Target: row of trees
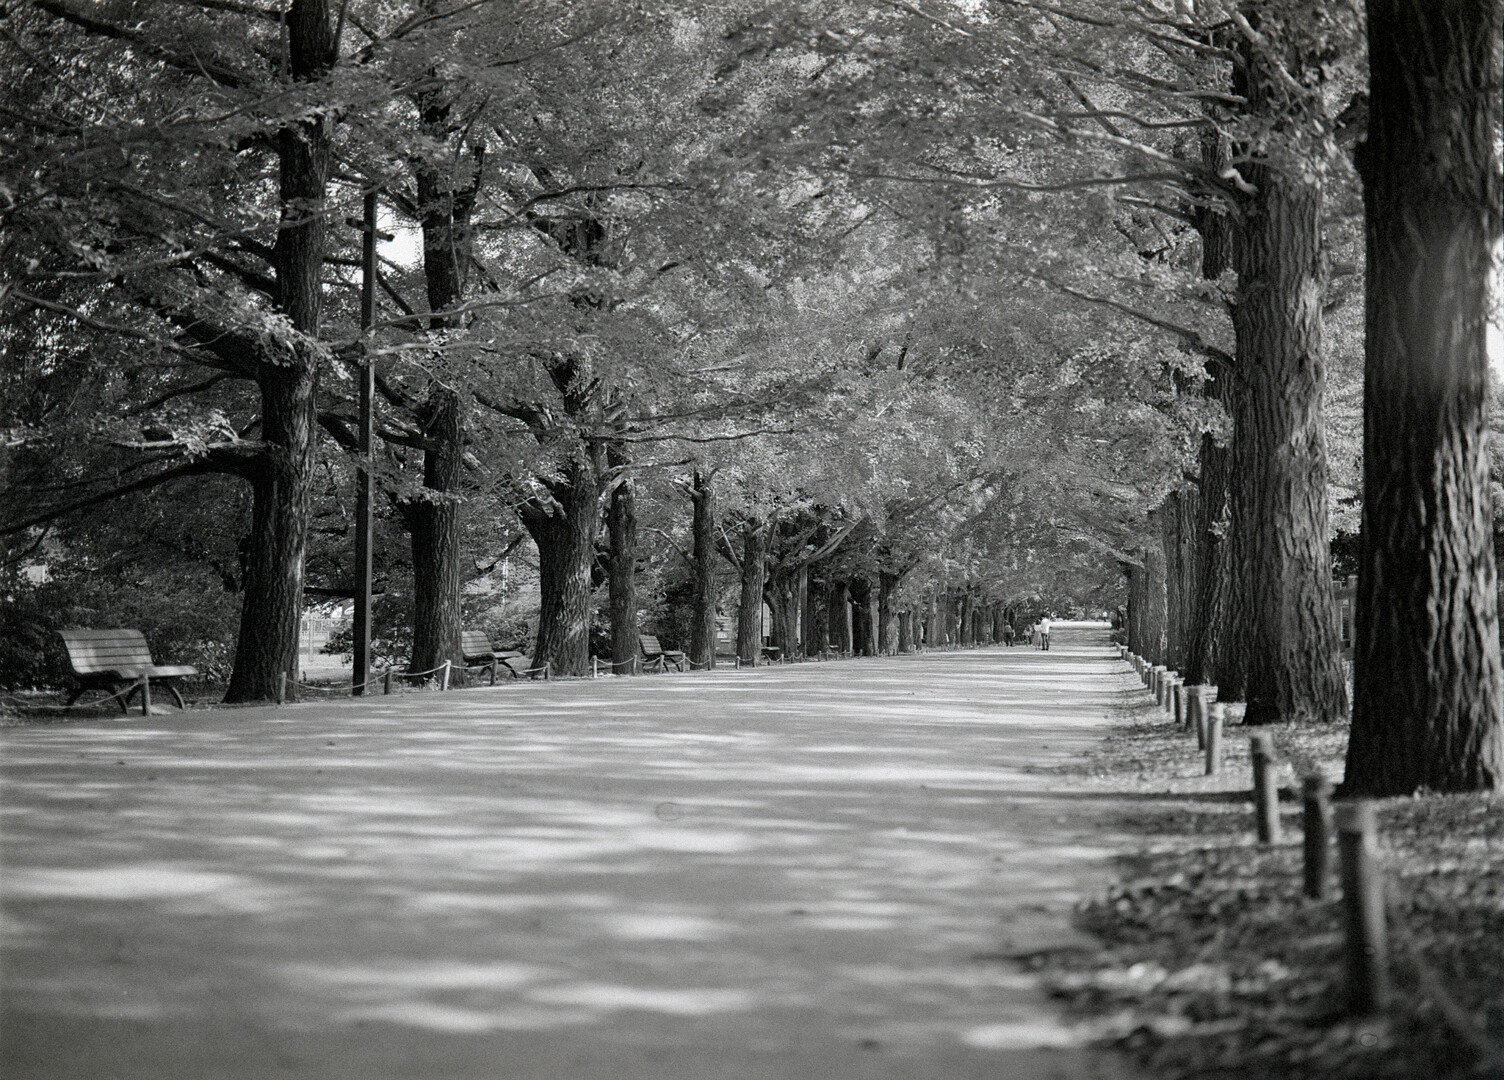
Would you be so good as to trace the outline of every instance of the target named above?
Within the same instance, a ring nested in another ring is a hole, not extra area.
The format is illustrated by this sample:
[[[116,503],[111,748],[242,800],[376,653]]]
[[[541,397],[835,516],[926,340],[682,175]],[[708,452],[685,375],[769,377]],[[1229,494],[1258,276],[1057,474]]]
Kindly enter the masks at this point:
[[[98,515],[128,498],[145,519],[207,515],[195,564],[215,566],[241,605],[229,699],[267,698],[293,662],[305,594],[346,591],[355,376],[374,364],[381,407],[375,470],[392,537],[406,537],[414,668],[456,657],[467,581],[511,550],[535,550],[541,597],[534,658],[568,674],[586,670],[593,590],[604,582],[614,658],[635,653],[642,570],[678,558],[692,584],[691,654],[712,660],[716,559],[740,575],[740,653],[758,653],[751,616],[767,600],[780,646],[824,645],[848,596],[876,620],[856,619],[852,647],[901,648],[939,595],[992,607],[1036,597],[1101,604],[1123,566],[1137,627],[1161,626],[1149,648],[1248,707],[1250,723],[1347,716],[1331,593],[1328,480],[1359,464],[1323,412],[1330,374],[1343,390],[1368,350],[1354,776],[1363,790],[1492,785],[1502,767],[1489,496],[1483,455],[1486,285],[1497,235],[1498,4],[1478,1],[1354,3],[998,0],[990,5],[690,4],[649,12],[630,4],[446,5],[139,3],[126,10],[74,0],[35,0],[16,9],[3,57],[17,102],[0,117],[6,142],[7,566],[15,594],[26,569],[109,565]],[[360,329],[353,215],[375,192],[388,230],[373,329]],[[1406,694],[1375,693],[1374,672],[1400,672]],[[1366,327],[1344,307],[1367,275]],[[1402,745],[1433,772],[1396,771]],[[1412,31],[1434,48],[1384,53]],[[1351,154],[1364,131],[1361,198]]]

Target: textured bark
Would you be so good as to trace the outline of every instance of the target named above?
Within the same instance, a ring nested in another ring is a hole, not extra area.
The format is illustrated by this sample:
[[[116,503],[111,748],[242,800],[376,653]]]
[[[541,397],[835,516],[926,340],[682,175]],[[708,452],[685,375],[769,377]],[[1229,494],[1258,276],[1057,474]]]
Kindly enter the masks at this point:
[[[1195,520],[1197,499],[1196,492],[1170,492],[1161,507],[1160,516],[1162,546],[1165,554],[1166,602],[1166,664],[1179,673],[1187,670],[1189,658],[1194,596],[1196,591],[1196,539]]]
[[[618,484],[612,494],[606,517],[608,592],[612,670],[617,673],[635,673],[634,661],[640,650],[637,608],[636,566],[638,555],[638,534],[633,483],[629,478]]]
[[[743,664],[757,665],[762,660],[761,616],[769,535],[769,525],[750,518],[742,527],[741,589],[738,616],[737,649]]]
[[[785,568],[769,577],[764,590],[764,600],[772,617],[769,632],[770,644],[779,649],[782,657],[792,657],[797,649],[798,597],[797,585],[798,571]]]
[[[1369,134],[1358,161],[1365,183],[1367,262],[1364,500],[1354,651],[1355,700],[1344,791],[1357,795],[1403,795],[1425,788],[1447,791],[1494,789],[1504,783],[1504,728],[1487,448],[1488,360],[1485,350],[1492,254],[1501,239],[1500,164],[1494,145],[1500,123],[1500,5],[1457,0],[1370,0],[1368,9],[1371,103]]]
[[[1328,550],[1326,464],[1322,402],[1325,380],[1322,338],[1321,189],[1316,182],[1254,163],[1244,173],[1258,193],[1245,200],[1234,249],[1240,287],[1235,315],[1236,349],[1232,470],[1238,481],[1231,500],[1231,564],[1234,580],[1225,640],[1217,665],[1219,697],[1247,701],[1246,723],[1344,719],[1348,714]],[[1253,78],[1249,94],[1256,108],[1264,78]]]
[[[829,631],[832,646],[838,653],[849,654],[853,652],[852,635],[851,604],[847,583],[842,581],[831,582],[828,592]]]
[[[961,594],[959,598],[958,626],[959,642],[962,646],[972,646],[976,644],[975,629],[975,601],[973,596],[969,591]]]
[[[807,655],[821,655],[831,647],[830,622],[830,600],[828,583],[817,577],[810,577],[808,581],[805,624],[805,640],[804,647]]]
[[[900,575],[887,571],[880,571],[877,607],[877,644],[878,652],[885,655],[892,655],[900,651],[899,640],[899,629],[896,623],[893,600],[893,593],[902,579]]]
[[[693,510],[692,527],[694,570],[689,658],[696,666],[707,669],[712,668],[715,662],[717,625],[716,614],[717,593],[715,575],[716,539],[716,501],[711,474],[696,470],[693,476],[690,491]]]
[[[871,615],[872,604],[874,599],[871,581],[864,576],[857,576],[852,578],[848,586],[852,610],[852,650],[856,655],[869,656],[875,655],[876,651]]]
[[[897,621],[898,625],[897,638],[897,651],[902,654],[913,651],[914,645],[914,613],[910,610],[906,610],[899,613]]]
[[[562,477],[549,483],[552,500],[525,503],[520,517],[539,550],[541,603],[533,666],[550,665],[553,676],[586,675],[590,670],[588,642],[592,571],[600,522],[598,471],[581,448],[567,465]]]
[[[424,671],[438,667],[446,658],[456,664],[462,663],[460,643],[462,629],[459,503],[455,496],[462,478],[463,427],[459,395],[437,382],[431,386],[427,405],[419,419],[430,444],[424,455],[424,486],[433,496],[403,504],[402,513],[410,532],[414,579],[413,604],[413,644],[409,670]]]
[[[225,699],[230,702],[271,699],[277,695],[280,675],[295,676],[303,601],[304,568],[315,452],[317,351],[299,344],[281,362],[260,364],[257,374],[262,416],[262,437],[271,449],[252,475],[253,508],[241,616],[233,668]],[[278,131],[280,222],[273,254],[279,308],[298,333],[311,340],[319,336],[322,299],[322,272],[326,246],[324,204],[330,161],[332,119],[321,115]],[[287,14],[290,75],[299,82],[320,77],[335,62],[334,35],[327,0],[293,0]]]

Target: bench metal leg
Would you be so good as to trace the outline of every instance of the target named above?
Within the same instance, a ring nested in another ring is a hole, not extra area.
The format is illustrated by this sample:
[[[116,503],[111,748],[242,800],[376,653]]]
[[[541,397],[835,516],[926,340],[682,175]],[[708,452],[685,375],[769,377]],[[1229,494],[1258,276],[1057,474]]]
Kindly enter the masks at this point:
[[[184,700],[175,684],[175,681],[166,681],[160,685],[165,685],[172,695],[179,709],[185,711],[186,708]]]
[[[133,683],[130,690],[122,696],[116,699],[121,709],[122,714],[129,714],[129,703],[139,690],[139,684]],[[118,693],[118,688],[111,691],[112,692]]]

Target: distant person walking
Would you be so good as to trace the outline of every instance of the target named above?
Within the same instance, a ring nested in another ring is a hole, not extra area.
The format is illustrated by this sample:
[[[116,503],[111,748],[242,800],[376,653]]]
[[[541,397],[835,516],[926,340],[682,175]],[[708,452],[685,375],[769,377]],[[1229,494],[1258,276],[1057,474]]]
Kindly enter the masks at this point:
[[[1050,637],[1052,626],[1052,621],[1050,616],[1046,615],[1040,620],[1039,624],[1040,632],[1041,650],[1048,651],[1050,647]]]

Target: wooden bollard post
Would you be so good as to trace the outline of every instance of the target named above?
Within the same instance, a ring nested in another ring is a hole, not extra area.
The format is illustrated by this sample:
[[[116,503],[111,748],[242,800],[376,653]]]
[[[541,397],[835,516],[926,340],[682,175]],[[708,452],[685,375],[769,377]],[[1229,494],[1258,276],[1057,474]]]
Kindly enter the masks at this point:
[[[1251,736],[1250,743],[1253,773],[1253,785],[1258,841],[1263,844],[1278,844],[1282,840],[1276,781],[1277,765],[1272,733],[1260,732]]]
[[[1324,900],[1328,893],[1330,850],[1329,836],[1331,783],[1324,775],[1307,775],[1303,781],[1303,805],[1304,893],[1309,899]]]
[[[1166,681],[1163,702],[1163,707],[1166,713],[1173,715],[1175,711],[1175,694],[1180,681],[1178,673],[1169,671]]]
[[[1186,692],[1187,688],[1183,680],[1177,680],[1173,687],[1173,722],[1178,727],[1182,727],[1184,723],[1184,713],[1186,702]]]
[[[543,669],[543,675],[544,681],[551,681],[551,660],[545,661],[545,662]]]
[[[592,678],[594,679],[599,677],[599,658],[592,656]]]
[[[142,716],[149,716],[151,712],[151,699],[150,678],[144,671],[140,678],[140,686],[142,698]]]
[[[1152,669],[1152,678],[1150,689],[1154,696],[1156,704],[1162,704],[1163,696],[1163,691],[1166,669],[1164,665],[1154,665]]]
[[[1205,728],[1205,775],[1216,775],[1220,770],[1222,754],[1222,739],[1225,708],[1221,703],[1208,706]]]
[[[452,660],[446,659],[441,666],[440,681],[440,691],[446,691],[449,689],[451,676],[452,664]]]
[[[388,666],[383,675],[383,694],[390,695],[393,689],[393,669]]]
[[[280,705],[285,703],[287,696],[287,676],[286,672],[279,672],[276,696],[276,703]]]
[[[1389,997],[1387,941],[1382,882],[1376,856],[1376,817],[1373,803],[1367,799],[1338,802],[1336,812],[1346,945],[1346,963],[1349,1012],[1354,1015],[1369,1014],[1384,1009]]]
[[[1199,731],[1203,718],[1206,701],[1204,685],[1191,685],[1186,691],[1184,704],[1185,708],[1183,719],[1186,729]]]

